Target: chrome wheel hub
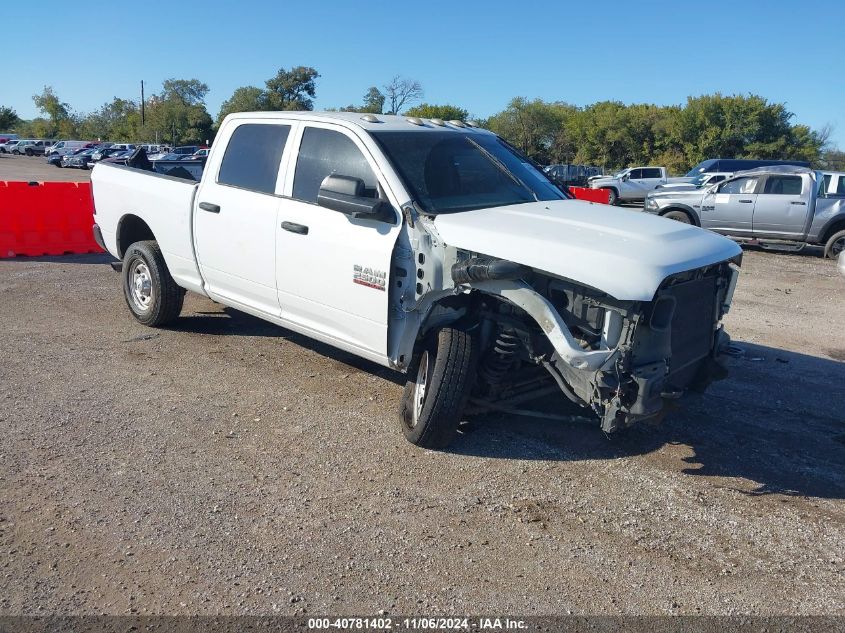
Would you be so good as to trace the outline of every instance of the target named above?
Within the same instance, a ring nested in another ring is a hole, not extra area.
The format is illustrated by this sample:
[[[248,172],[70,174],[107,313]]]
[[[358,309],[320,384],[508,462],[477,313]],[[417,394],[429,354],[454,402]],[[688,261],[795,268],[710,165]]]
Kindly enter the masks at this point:
[[[142,311],[149,309],[152,299],[152,281],[150,272],[148,266],[142,261],[136,261],[132,266],[129,279],[130,290],[133,301],[138,309]]]
[[[429,354],[426,350],[422,355],[420,359],[414,390],[413,409],[413,415],[412,426],[417,426],[424,404],[426,395],[429,364]]]

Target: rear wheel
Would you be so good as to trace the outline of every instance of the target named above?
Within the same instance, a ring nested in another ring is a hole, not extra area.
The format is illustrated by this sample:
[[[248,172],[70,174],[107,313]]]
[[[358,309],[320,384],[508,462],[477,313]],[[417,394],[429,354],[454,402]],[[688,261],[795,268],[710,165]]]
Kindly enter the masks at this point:
[[[677,221],[686,224],[691,224],[691,218],[686,212],[682,211],[670,211],[661,216],[663,217]]]
[[[33,150],[32,150],[28,148],[25,150],[25,154],[28,156],[33,156]]]
[[[130,245],[125,254],[122,268],[124,293],[127,304],[134,317],[143,324],[153,327],[163,326],[177,318],[181,311],[186,291],[176,284],[169,272],[158,244],[154,241],[141,241]]]
[[[836,232],[830,237],[826,243],[824,251],[824,257],[833,259],[837,258],[841,252],[845,251],[845,230]]]
[[[409,377],[403,394],[401,410],[402,426],[405,437],[412,443],[423,448],[438,449],[447,447],[456,434],[465,403],[474,379],[475,359],[475,342],[471,335],[453,328],[443,328],[429,340],[414,360],[408,372]]]

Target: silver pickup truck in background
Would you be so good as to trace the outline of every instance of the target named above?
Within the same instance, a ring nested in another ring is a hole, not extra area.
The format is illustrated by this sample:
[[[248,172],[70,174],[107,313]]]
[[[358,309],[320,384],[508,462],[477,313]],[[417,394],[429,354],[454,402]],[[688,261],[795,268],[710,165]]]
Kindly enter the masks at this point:
[[[822,173],[801,167],[785,166],[770,166],[739,172],[721,183],[700,189],[683,191],[671,190],[651,192],[646,199],[643,211],[712,230],[741,242],[754,243],[766,248],[785,250],[799,250],[810,244],[823,246],[825,257],[836,258],[845,248],[845,196],[831,193],[827,187]]]

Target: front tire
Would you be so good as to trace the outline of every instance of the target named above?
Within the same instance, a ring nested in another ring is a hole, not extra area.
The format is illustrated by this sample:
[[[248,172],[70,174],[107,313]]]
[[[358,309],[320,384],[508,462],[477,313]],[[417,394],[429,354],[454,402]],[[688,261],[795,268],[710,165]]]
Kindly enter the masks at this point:
[[[836,232],[830,237],[826,243],[824,250],[824,257],[832,259],[836,259],[843,250],[845,250],[845,230]]]
[[[665,213],[662,217],[680,222],[686,224],[692,224],[691,218],[686,212],[682,211],[670,211]]]
[[[183,305],[185,290],[177,285],[169,272],[160,249],[156,241],[142,241],[131,244],[124,255],[122,271],[124,295],[131,313],[140,323],[152,327],[160,327],[176,319],[179,315]]]
[[[470,334],[453,328],[443,328],[425,344],[413,361],[408,373],[408,378],[402,398],[401,417],[403,433],[408,441],[423,448],[440,449],[447,447],[455,437],[468,394],[474,381],[476,352],[474,339]]]
[[[619,201],[618,194],[615,189],[605,189],[608,193],[608,204],[613,206],[617,205]]]

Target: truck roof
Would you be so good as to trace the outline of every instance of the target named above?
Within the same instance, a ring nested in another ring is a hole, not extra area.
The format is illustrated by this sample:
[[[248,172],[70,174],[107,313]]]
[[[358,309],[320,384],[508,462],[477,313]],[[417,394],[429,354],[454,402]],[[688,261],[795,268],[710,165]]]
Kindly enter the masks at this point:
[[[777,165],[763,166],[745,170],[741,170],[734,173],[734,175],[743,174],[784,174],[791,174],[795,175],[806,174],[811,174],[815,171],[806,167],[804,167],[791,165],[779,164]]]
[[[259,112],[241,112],[228,115],[225,119],[275,119],[282,118],[299,119],[311,121],[342,122],[354,125],[369,131],[429,131],[458,130],[486,134],[493,133],[480,128],[473,122],[444,121],[437,119],[428,119],[398,115],[371,114],[356,112],[325,112],[303,111],[261,111]]]

